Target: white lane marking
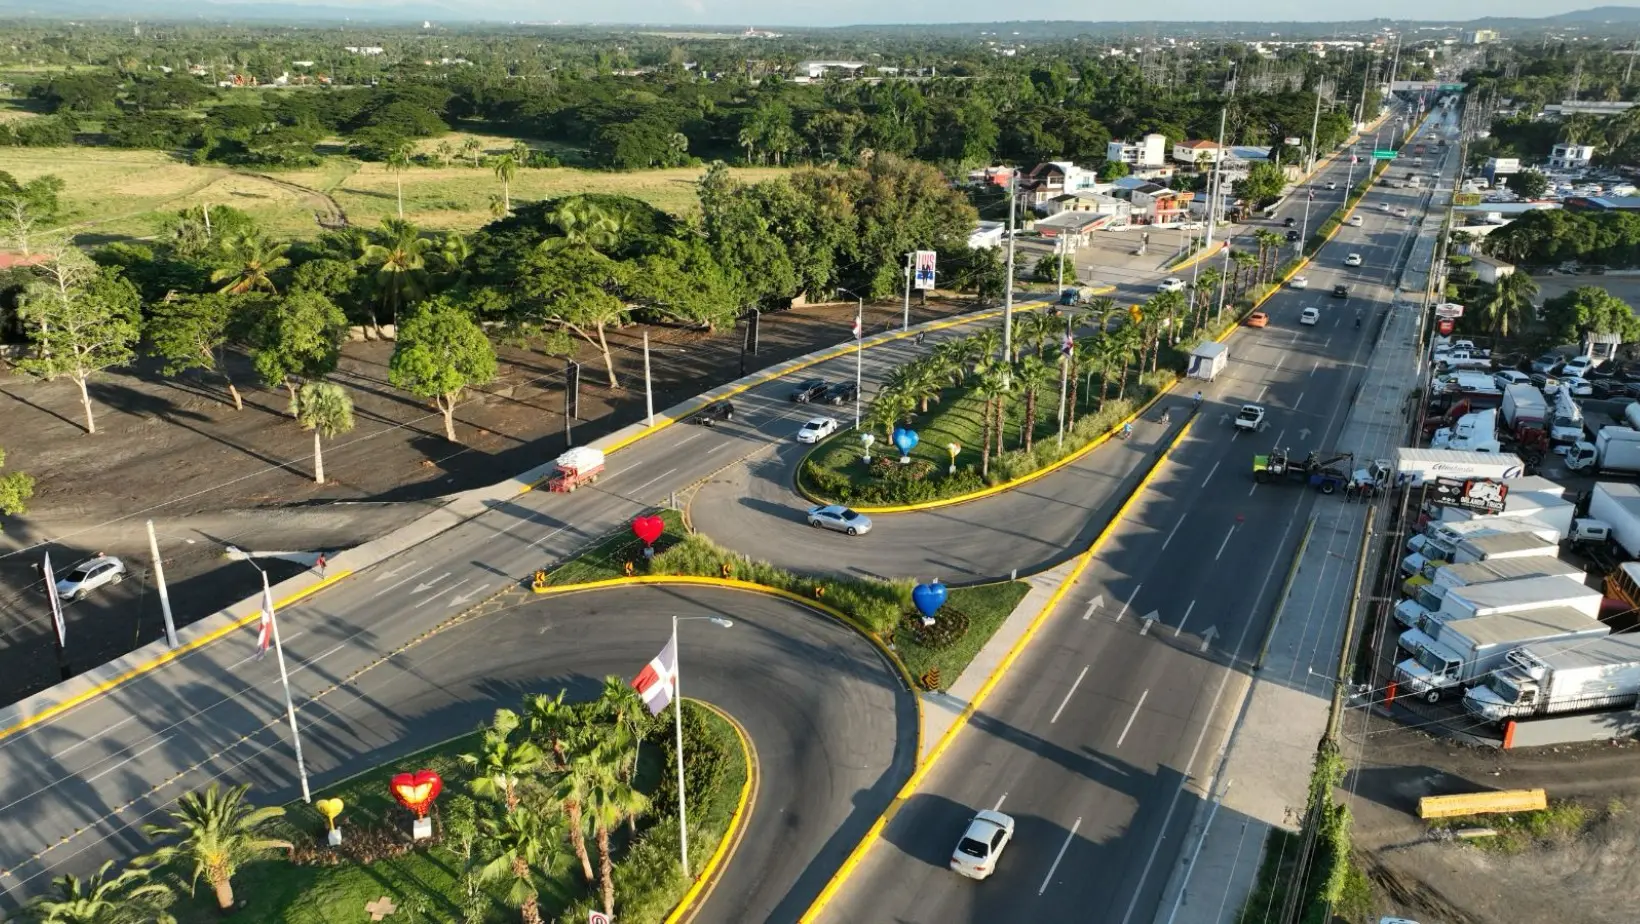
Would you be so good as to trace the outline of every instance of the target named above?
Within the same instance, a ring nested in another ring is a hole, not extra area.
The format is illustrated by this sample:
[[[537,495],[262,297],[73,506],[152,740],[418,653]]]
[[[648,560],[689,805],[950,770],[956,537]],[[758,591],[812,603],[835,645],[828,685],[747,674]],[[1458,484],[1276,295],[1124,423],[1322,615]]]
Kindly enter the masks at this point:
[[[1114,620],[1119,623],[1129,608],[1133,600],[1142,587],[1142,583],[1136,585],[1124,603],[1121,609]]]
[[[452,590],[472,580],[470,579],[464,579],[446,587],[441,590],[440,594],[432,594],[422,601],[416,604],[415,608],[419,608],[429,603],[439,599],[443,590]]]
[[[684,445],[693,440],[705,435],[706,428],[700,428],[696,433],[681,440],[676,443],[674,447]]]
[[[998,799],[992,810],[995,811],[1000,811],[1004,801],[1008,797],[1008,792],[1005,791]]]
[[[1215,561],[1219,560],[1228,544],[1235,531],[1235,527],[1231,527],[1222,543],[1220,548],[1215,556]]]
[[[102,736],[110,733],[137,718],[137,714],[132,714],[105,729],[98,730],[96,736],[85,738],[61,751],[51,755],[52,760],[59,760],[79,749],[97,740]]]
[[[430,571],[435,566],[429,566],[373,594],[373,598],[378,597]]]
[[[717,446],[707,451],[707,454],[714,454],[731,445],[731,441],[724,441]]]
[[[1220,462],[1216,461],[1203,481],[1201,486],[1205,487],[1219,466]]]
[[[1089,666],[1085,666],[1082,670],[1067,692],[1064,698],[1054,713],[1050,720],[1050,725],[1055,723],[1089,670]]]
[[[1120,748],[1125,740],[1126,735],[1130,732],[1132,726],[1148,695],[1148,688],[1142,692],[1142,693],[1131,714],[1125,725],[1123,730],[1116,743],[1116,747]]]
[[[1176,639],[1181,634],[1190,614],[1193,610],[1195,603],[1193,599],[1188,606],[1186,611],[1175,631]]]
[[[1164,551],[1182,524],[1184,517],[1182,515],[1180,519],[1175,525],[1166,538],[1161,548]]]
[[[1306,393],[1307,392],[1302,392],[1298,398],[1294,403],[1291,409],[1296,410],[1301,403]]]
[[[1046,876],[1038,892],[1039,897],[1043,894],[1050,883],[1065,853],[1078,831],[1082,820],[1079,816],[1068,834]]]
[[[569,529],[570,525],[565,525],[548,533],[531,543],[531,545],[538,546],[545,542],[549,539]]]
[[[1312,374],[1318,371],[1319,365],[1319,359],[1317,359],[1312,367]]]
[[[134,753],[125,759],[84,780],[85,784],[93,783],[112,772],[134,761],[143,755],[164,745],[169,742],[169,737],[163,737],[150,746]]]
[[[1274,366],[1272,367],[1271,372],[1273,373],[1279,370],[1285,358],[1285,354],[1278,358]],[[1295,338],[1296,340],[1296,333]]]
[[[652,484],[676,472],[678,468],[673,468],[631,489],[629,493],[637,493]]]
[[[1260,391],[1255,399],[1255,403],[1256,403],[1262,400],[1269,386],[1267,385],[1262,386]]]

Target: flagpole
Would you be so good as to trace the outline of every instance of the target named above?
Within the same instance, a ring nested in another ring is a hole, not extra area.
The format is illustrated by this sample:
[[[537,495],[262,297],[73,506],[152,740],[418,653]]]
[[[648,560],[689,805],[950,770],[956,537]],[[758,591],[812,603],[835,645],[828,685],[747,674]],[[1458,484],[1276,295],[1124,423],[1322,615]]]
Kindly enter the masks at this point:
[[[682,867],[686,879],[692,878],[688,861],[688,839],[682,727],[681,716],[683,705],[681,694],[681,654],[678,643],[678,618],[675,613],[672,617],[672,645],[674,656],[673,679],[672,677],[675,720],[675,740],[680,836],[680,855]]]
[[[264,595],[263,604],[269,616],[272,638],[282,685],[287,716],[291,732],[297,770],[300,781],[304,803],[312,803],[311,794],[303,756],[298,724],[293,702],[277,619],[266,572],[257,567],[262,579]]]

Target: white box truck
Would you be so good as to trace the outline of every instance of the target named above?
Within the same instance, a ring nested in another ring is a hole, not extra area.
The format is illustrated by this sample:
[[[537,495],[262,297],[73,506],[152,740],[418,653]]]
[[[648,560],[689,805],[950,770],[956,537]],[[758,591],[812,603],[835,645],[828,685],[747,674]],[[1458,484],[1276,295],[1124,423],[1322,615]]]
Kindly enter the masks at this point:
[[[1502,452],[1502,446],[1496,437],[1497,433],[1498,409],[1486,409],[1462,415],[1448,428],[1437,429],[1430,441],[1430,448],[1441,450],[1457,450],[1471,452],[1496,454]]]
[[[1590,519],[1609,528],[1611,541],[1618,545],[1631,558],[1640,558],[1640,487],[1633,484],[1600,482],[1595,485],[1590,494],[1588,511]]]
[[[1460,479],[1506,480],[1524,475],[1524,465],[1517,455],[1502,453],[1480,453],[1460,451],[1413,448],[1399,448],[1396,452],[1397,486],[1421,486],[1426,480],[1441,477]]]
[[[1410,538],[1406,546],[1410,553],[1401,563],[1401,571],[1408,575],[1418,574],[1430,562],[1449,563],[1457,553],[1459,545],[1466,540],[1497,534],[1525,533],[1537,539],[1539,545],[1553,550],[1562,537],[1557,527],[1528,518],[1511,518],[1491,517],[1460,521],[1431,521],[1423,532]],[[1512,545],[1507,547],[1493,546],[1499,552],[1518,552],[1522,546]],[[1481,557],[1467,560],[1485,560]]]
[[[1598,474],[1640,474],[1640,431],[1624,427],[1603,427],[1597,434],[1593,443],[1582,440],[1575,441],[1565,454],[1565,465],[1570,471]],[[1631,409],[1640,404],[1630,404]]]
[[[1583,568],[1547,554],[1523,557],[1486,560],[1426,567],[1424,571],[1403,583],[1402,590],[1407,598],[1398,602],[1393,612],[1396,620],[1408,628],[1415,628],[1427,613],[1439,610],[1446,593],[1457,588],[1536,577],[1565,576],[1583,580],[1586,575]]]
[[[1549,427],[1549,435],[1552,442],[1565,443],[1574,443],[1582,439],[1584,430],[1581,410],[1567,389],[1563,388],[1556,392]]]
[[[1438,606],[1431,608],[1418,601],[1400,601],[1394,611],[1396,620],[1412,627],[1398,639],[1398,646],[1413,652],[1432,635],[1434,627],[1445,623],[1501,614],[1553,607],[1570,608],[1593,618],[1598,617],[1603,596],[1600,591],[1585,586],[1580,579],[1563,575],[1477,583],[1460,588],[1450,588],[1439,595]]]
[[[1477,682],[1502,665],[1508,652],[1521,646],[1549,642],[1593,640],[1609,635],[1609,627],[1573,607],[1555,607],[1509,612],[1432,624],[1416,647],[1414,656],[1397,664],[1394,675],[1401,695],[1416,695],[1434,704],[1450,693]]]
[[[1518,433],[1523,429],[1547,429],[1548,411],[1547,404],[1540,390],[1532,384],[1523,382],[1509,386],[1504,392],[1501,408],[1505,424],[1511,433]]]
[[[1504,510],[1495,514],[1475,511],[1453,506],[1437,506],[1439,522],[1452,523],[1479,520],[1488,521],[1529,518],[1556,528],[1563,539],[1570,535],[1577,512],[1577,504],[1558,493],[1541,493],[1520,489],[1511,482],[1505,482],[1509,489],[1504,501]]]
[[[1559,642],[1529,645],[1506,653],[1503,666],[1466,692],[1463,703],[1468,713],[1493,722],[1578,711],[1633,707],[1640,698],[1640,634],[1629,633],[1588,641]]]

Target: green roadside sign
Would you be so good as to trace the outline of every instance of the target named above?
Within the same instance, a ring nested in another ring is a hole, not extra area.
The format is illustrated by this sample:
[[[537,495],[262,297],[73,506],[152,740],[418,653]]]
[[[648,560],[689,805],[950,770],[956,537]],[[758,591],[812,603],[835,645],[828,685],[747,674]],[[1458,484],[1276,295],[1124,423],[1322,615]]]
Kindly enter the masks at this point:
[[[1372,154],[1374,159],[1385,160],[1395,159],[1397,156],[1397,152],[1393,150],[1374,150]]]

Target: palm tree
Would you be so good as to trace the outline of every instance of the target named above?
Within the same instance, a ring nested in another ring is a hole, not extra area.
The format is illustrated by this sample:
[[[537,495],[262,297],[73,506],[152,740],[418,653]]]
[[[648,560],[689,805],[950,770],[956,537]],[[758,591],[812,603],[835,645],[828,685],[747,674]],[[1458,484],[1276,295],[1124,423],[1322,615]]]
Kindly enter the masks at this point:
[[[287,245],[272,241],[259,231],[245,230],[221,242],[219,265],[211,274],[211,282],[223,283],[219,291],[241,296],[254,291],[278,292],[271,276],[291,263],[286,256]]]
[[[396,324],[404,310],[422,297],[426,290],[427,255],[435,246],[435,242],[423,236],[415,224],[399,219],[384,219],[380,228],[371,235],[369,243],[356,263],[373,270],[375,286],[381,311]]]
[[[1258,258],[1253,254],[1243,250],[1239,250],[1232,253],[1231,260],[1235,267],[1233,285],[1237,299],[1247,291],[1248,285],[1244,272],[1258,265]]]
[[[404,217],[402,186],[402,175],[412,164],[412,148],[407,142],[390,153],[386,160],[387,167],[395,176],[397,199],[397,218],[402,221]]]
[[[891,441],[893,431],[900,423],[908,406],[902,396],[886,386],[880,390],[867,409],[861,424],[869,431],[876,430],[883,432],[885,440]]]
[[[952,386],[960,386],[968,373],[968,365],[976,351],[972,338],[954,338],[937,343],[930,354],[930,363],[940,377],[948,380]]]
[[[23,914],[38,924],[175,924],[175,918],[166,910],[174,898],[171,889],[164,884],[151,881],[149,871],[132,868],[110,878],[113,862],[108,860],[94,873],[83,879],[67,874],[53,880],[51,892],[35,900]]]
[[[264,858],[275,849],[292,849],[290,842],[266,837],[268,823],[285,815],[285,809],[277,806],[254,808],[244,800],[249,785],[241,785],[224,791],[213,781],[205,791],[184,794],[169,812],[173,824],[143,826],[149,838],[173,838],[178,842],[163,846],[148,857],[151,864],[186,864],[191,866],[190,889],[203,877],[212,885],[220,911],[227,912],[235,906],[231,879],[243,864]]]
[[[461,151],[463,155],[471,160],[474,167],[478,167],[480,163],[482,151],[482,144],[477,138],[469,137],[462,142]]]
[[[535,743],[527,740],[514,740],[513,733],[519,726],[519,717],[511,710],[498,708],[489,728],[483,732],[480,751],[459,755],[460,762],[475,771],[476,776],[470,785],[477,796],[488,798],[500,798],[509,814],[513,814],[521,799],[520,789],[527,777],[538,770],[543,760],[543,753]]]
[[[1028,452],[1032,449],[1040,393],[1045,389],[1050,389],[1056,380],[1055,369],[1036,355],[1027,355],[1020,364],[1017,373],[1017,381],[1022,390],[1025,402],[1025,419],[1023,433],[1023,449]]]
[[[584,878],[589,884],[595,879],[586,842],[587,826],[585,812],[590,790],[594,789],[594,776],[606,770],[596,761],[597,749],[583,749],[574,755],[559,775],[552,793],[553,800],[562,806],[569,829],[567,833],[573,850],[581,866]]]
[[[434,150],[441,166],[448,166],[453,160],[455,155],[455,151],[451,144],[447,141],[439,141]]]
[[[1000,330],[994,327],[989,327],[965,339],[973,342],[969,356],[972,364],[971,373],[977,373],[984,364],[1000,359],[1002,344],[1002,335]]]
[[[502,186],[502,199],[503,213],[510,213],[510,184],[516,177],[519,165],[513,156],[509,153],[500,155],[492,160],[492,167],[494,174]]]
[[[565,703],[566,691],[561,689],[556,696],[537,694],[525,697],[523,718],[527,732],[532,739],[546,744],[553,757],[554,769],[564,769],[568,764],[568,733],[580,726],[573,707]]]
[[[1266,229],[1261,229],[1254,233],[1260,244],[1261,274],[1264,282],[1273,277],[1274,268],[1279,264],[1279,256],[1285,240],[1273,231]],[[1263,262],[1268,259],[1268,266]]]
[[[506,900],[520,911],[523,924],[542,924],[539,903],[541,886],[548,878],[546,871],[554,864],[554,847],[558,833],[534,811],[510,812],[498,819],[486,819],[482,822],[484,830],[483,842],[491,858],[479,871],[480,881],[510,880]]]
[[[532,151],[528,144],[522,141],[515,141],[509,150],[509,152],[519,166],[524,166],[528,164]]]
[[[489,197],[489,211],[492,217],[497,218],[503,218],[508,214],[509,208],[506,198],[498,194],[491,194]]]
[[[884,385],[884,390],[889,391],[902,398],[907,405],[917,406],[920,412],[926,413],[929,398],[938,395],[939,385],[933,373],[933,367],[921,361],[914,361],[898,367],[891,372]]]
[[[313,431],[315,458],[315,482],[320,485],[325,482],[322,454],[322,438],[331,438],[350,431],[354,428],[353,404],[346,391],[339,385],[323,382],[309,382],[302,386],[291,403],[290,411],[303,429]]]
[[[1133,361],[1143,355],[1144,340],[1142,332],[1136,325],[1125,325],[1111,333],[1117,345],[1116,354],[1120,361],[1120,374],[1118,380],[1118,400],[1125,398],[1125,390],[1129,380],[1128,372]]]
[[[1491,289],[1483,307],[1494,330],[1502,337],[1509,337],[1512,329],[1518,329],[1521,319],[1526,315],[1539,291],[1538,285],[1524,272],[1516,271],[1502,277]]]
[[[745,159],[748,164],[753,163],[753,155],[759,136],[758,130],[755,125],[747,124],[740,129],[737,138],[738,144],[746,150]]]
[[[605,744],[615,755],[618,777],[630,784],[635,783],[639,748],[650,723],[647,708],[635,689],[622,677],[609,676],[605,678],[602,692],[596,703],[597,711],[611,722],[612,731]],[[632,828],[635,834],[635,815]]]
[[[611,828],[647,809],[649,802],[647,797],[620,778],[611,762],[589,755],[588,759],[599,761],[590,772],[591,785],[587,792],[588,805],[595,830],[599,859],[599,878],[601,886],[603,910],[607,916],[614,917],[614,890],[610,835]],[[593,755],[601,755],[601,751],[593,751]]]
[[[584,246],[602,252],[607,252],[619,244],[623,228],[619,218],[594,202],[578,196],[561,202],[546,216],[562,233],[561,237],[549,238],[541,245],[546,249],[561,249],[569,247]]]
[[[1112,377],[1112,372],[1123,365],[1122,355],[1126,348],[1116,332],[1105,330],[1092,338],[1089,351],[1091,360],[1100,373],[1101,383],[1101,390],[1099,394],[1099,407],[1101,408],[1107,399],[1109,383]]]
[[[1205,327],[1207,314],[1210,306],[1215,302],[1217,289],[1226,277],[1223,271],[1215,265],[1201,269],[1193,285],[1193,293],[1195,297],[1195,310],[1193,314],[1193,326],[1198,329]]]
[[[440,272],[449,277],[459,279],[465,275],[467,262],[472,258],[473,251],[469,240],[460,232],[448,231],[437,241],[435,254]]]

